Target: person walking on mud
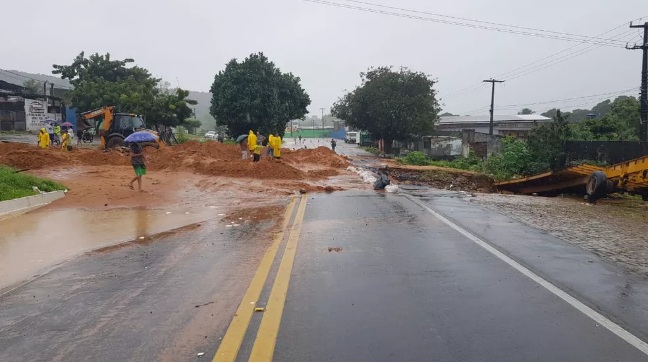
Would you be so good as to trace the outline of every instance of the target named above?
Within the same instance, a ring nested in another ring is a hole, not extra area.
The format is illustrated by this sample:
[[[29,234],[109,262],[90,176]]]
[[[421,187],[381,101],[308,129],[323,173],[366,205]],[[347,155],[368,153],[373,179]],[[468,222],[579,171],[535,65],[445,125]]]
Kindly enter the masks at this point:
[[[142,147],[137,143],[130,143],[130,149],[131,163],[134,169],[136,176],[130,181],[129,185],[130,189],[134,189],[133,184],[136,180],[138,183],[138,190],[142,193],[142,176],[146,174],[145,158],[142,151]]]
[[[242,156],[242,160],[244,160],[248,159],[248,144],[246,139],[245,138],[239,143],[240,147]]]
[[[336,144],[335,138],[334,140],[332,137],[331,143],[331,147],[333,152],[335,152]]]
[[[38,135],[38,142],[37,144],[42,148],[48,148],[50,145],[51,141],[48,133],[47,133],[45,128],[41,128],[41,129]]]
[[[69,133],[65,132],[67,133],[63,133],[61,141],[61,150],[65,152],[69,151],[68,150],[69,138]]]

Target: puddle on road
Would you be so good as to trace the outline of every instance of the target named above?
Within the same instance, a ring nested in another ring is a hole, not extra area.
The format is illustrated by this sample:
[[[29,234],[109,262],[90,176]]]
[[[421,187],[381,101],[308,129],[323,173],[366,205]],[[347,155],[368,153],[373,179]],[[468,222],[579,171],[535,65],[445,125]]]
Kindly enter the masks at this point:
[[[89,211],[74,209],[34,212],[0,221],[0,289],[27,279],[53,265],[81,253],[98,248],[133,240],[180,227],[218,217],[222,211],[214,207],[167,209],[120,209],[100,211]]]

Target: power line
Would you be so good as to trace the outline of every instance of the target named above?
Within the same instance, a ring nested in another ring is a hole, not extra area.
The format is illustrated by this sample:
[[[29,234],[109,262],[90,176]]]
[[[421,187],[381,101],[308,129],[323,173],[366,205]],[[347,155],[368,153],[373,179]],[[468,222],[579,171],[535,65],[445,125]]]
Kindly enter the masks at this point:
[[[393,16],[412,19],[460,26],[472,28],[502,32],[543,38],[576,42],[585,42],[595,44],[600,44],[615,47],[623,47],[623,44],[614,44],[607,40],[592,40],[567,36],[554,35],[517,30],[465,23],[431,18],[408,14],[387,11],[351,5],[338,3],[322,0],[301,0],[308,2],[331,6],[350,9],[367,12]]]
[[[628,89],[622,90],[613,91],[604,93],[585,96],[554,100],[538,102],[515,104],[504,105],[497,107],[501,110],[512,110],[516,108],[511,108],[516,106],[518,110],[520,107],[524,107],[547,104],[556,103],[561,103],[567,101],[571,101],[589,99],[589,100],[582,104],[586,104],[595,101],[596,98],[601,97],[606,97],[608,98],[615,95],[624,95],[630,92],[635,91],[639,88],[637,87],[633,87]],[[485,110],[489,108],[489,106],[481,106],[481,107],[462,113],[465,114],[469,114],[471,113]]]
[[[589,39],[604,41],[617,41],[614,39],[601,38],[598,36],[589,36],[564,32],[560,32],[535,28],[512,25],[487,21],[478,20],[460,17],[428,12],[385,5],[356,0],[342,0],[348,2],[355,3],[377,7],[409,12],[447,18],[473,22],[491,25],[508,27],[517,29],[533,31],[565,36],[579,37]]]
[[[539,63],[581,46],[588,43],[583,42],[579,45],[569,47],[533,62],[517,68],[511,71],[497,75],[501,78]],[[450,99],[475,93],[484,85],[480,83],[453,92],[443,99]],[[620,28],[628,26],[628,21],[618,26],[596,36],[598,37],[610,33]],[[613,36],[613,38],[621,39],[619,37],[629,33],[628,30],[620,34]],[[641,20],[647,17],[645,16],[634,20]],[[589,50],[578,55],[586,54]],[[544,67],[536,70],[541,70],[548,67]],[[574,57],[563,60],[566,61]],[[562,63],[560,61],[554,64]],[[586,50],[587,48],[581,49]],[[548,64],[547,62],[543,64]]]
[[[505,73],[499,75],[500,78],[507,78],[508,81],[528,75],[550,67],[577,57],[597,49],[601,47],[594,45],[590,45],[590,46],[549,61],[528,69],[524,69],[530,66],[539,63],[546,59],[551,58],[568,50],[573,48],[568,48],[547,57]],[[481,88],[479,84],[454,93],[444,98],[446,99],[455,98],[461,96],[465,96],[476,92]],[[626,36],[629,32],[628,30],[615,36]],[[505,76],[509,75],[509,77]]]

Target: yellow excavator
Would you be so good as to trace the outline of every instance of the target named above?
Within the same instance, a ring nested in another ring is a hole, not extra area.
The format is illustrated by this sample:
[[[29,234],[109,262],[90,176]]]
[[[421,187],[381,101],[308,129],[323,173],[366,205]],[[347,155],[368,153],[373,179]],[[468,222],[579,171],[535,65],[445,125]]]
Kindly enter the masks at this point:
[[[150,132],[156,136],[156,142],[146,143],[142,146],[152,146],[158,148],[161,146],[160,137],[156,131],[146,129],[143,119],[138,115],[130,113],[114,113],[115,106],[105,106],[96,109],[81,113],[79,117],[87,126],[91,127],[88,121],[99,117],[103,117],[102,121],[96,123],[95,129],[95,133],[100,136],[100,144],[102,148],[113,148],[123,146],[125,138],[134,132],[139,131],[146,131]]]

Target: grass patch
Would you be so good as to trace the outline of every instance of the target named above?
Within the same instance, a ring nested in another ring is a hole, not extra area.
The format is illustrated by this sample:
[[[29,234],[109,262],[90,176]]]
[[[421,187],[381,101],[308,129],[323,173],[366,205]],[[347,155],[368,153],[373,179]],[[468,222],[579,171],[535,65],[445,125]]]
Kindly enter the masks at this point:
[[[365,150],[365,151],[373,154],[378,155],[380,154],[380,150],[378,148],[372,147],[361,147],[361,149]]]
[[[236,140],[228,139],[230,140],[224,140],[224,142],[223,143],[227,145],[237,145]]]
[[[481,160],[471,151],[468,157],[464,158],[457,158],[451,161],[437,160],[431,160],[422,152],[415,151],[408,154],[404,157],[396,159],[398,163],[407,165],[430,166],[436,166],[456,169],[474,171],[480,172],[483,171],[483,161]]]
[[[49,192],[59,190],[66,190],[65,186],[50,180],[42,179],[34,176],[18,173],[14,169],[0,164],[0,201],[9,200],[39,194],[33,190],[33,186],[44,192]]]

